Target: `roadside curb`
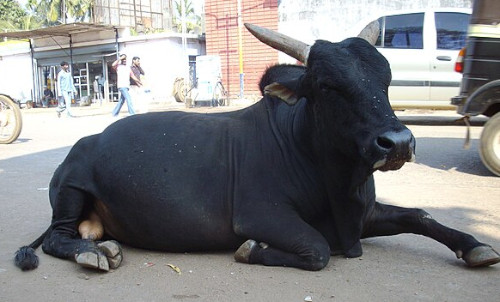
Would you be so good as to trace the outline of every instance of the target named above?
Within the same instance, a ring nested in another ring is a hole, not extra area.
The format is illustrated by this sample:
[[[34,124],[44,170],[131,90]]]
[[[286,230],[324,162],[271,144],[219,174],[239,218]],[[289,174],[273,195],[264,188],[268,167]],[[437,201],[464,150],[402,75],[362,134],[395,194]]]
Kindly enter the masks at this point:
[[[396,115],[400,121],[407,125],[447,125],[464,126],[466,125],[463,120],[463,116],[451,110],[406,110],[404,111],[395,111]],[[488,118],[484,116],[472,116],[469,121],[471,126],[482,126],[487,122]]]

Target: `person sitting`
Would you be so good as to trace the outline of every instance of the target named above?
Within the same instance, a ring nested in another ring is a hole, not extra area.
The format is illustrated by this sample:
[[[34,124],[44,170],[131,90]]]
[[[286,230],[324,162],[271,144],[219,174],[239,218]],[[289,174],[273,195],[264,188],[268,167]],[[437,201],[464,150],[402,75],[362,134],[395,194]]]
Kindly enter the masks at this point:
[[[102,97],[101,90],[99,86],[99,80],[100,80],[99,76],[96,76],[94,81],[93,84],[93,97],[92,102],[95,103],[97,102],[97,99],[102,106]]]
[[[51,90],[49,88],[45,87],[45,89],[43,93],[42,104],[43,108],[47,108],[50,102],[53,98],[53,94]]]

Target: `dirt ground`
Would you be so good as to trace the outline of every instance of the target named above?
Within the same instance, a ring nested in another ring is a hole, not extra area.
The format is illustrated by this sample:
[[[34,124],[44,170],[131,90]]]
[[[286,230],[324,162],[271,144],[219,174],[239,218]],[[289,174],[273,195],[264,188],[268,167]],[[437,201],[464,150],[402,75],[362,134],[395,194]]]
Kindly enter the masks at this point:
[[[119,269],[106,273],[98,272],[78,267],[75,263],[54,258],[37,249],[41,265],[34,271],[22,272],[13,265],[13,256],[18,247],[28,244],[41,234],[49,224],[51,215],[47,189],[52,173],[78,138],[101,131],[113,121],[108,108],[75,108],[76,119],[57,118],[52,109],[23,110],[24,126],[19,140],[10,145],[0,145],[0,301],[260,301],[467,301],[499,301],[500,265],[479,269],[469,269],[444,246],[430,239],[415,235],[403,235],[363,240],[364,255],[356,259],[332,257],[327,267],[319,272],[311,272],[290,268],[240,264],[233,261],[233,251],[175,254],[146,251],[124,246],[124,261]],[[411,129],[417,138],[417,162],[408,164],[398,172],[376,173],[377,190],[380,201],[401,206],[424,208],[443,224],[474,234],[478,240],[488,243],[500,251],[500,178],[492,176],[482,165],[476,150],[481,127],[472,127],[472,148],[468,150],[461,149],[466,130],[459,126],[411,125]],[[180,268],[180,274],[171,268],[170,264]]]

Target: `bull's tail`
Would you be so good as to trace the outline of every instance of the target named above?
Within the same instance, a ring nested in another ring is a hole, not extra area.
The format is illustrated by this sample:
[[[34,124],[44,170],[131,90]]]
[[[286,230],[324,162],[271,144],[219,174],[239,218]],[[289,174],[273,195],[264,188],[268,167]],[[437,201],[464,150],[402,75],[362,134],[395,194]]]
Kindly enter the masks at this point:
[[[35,253],[35,251],[42,243],[44,239],[50,230],[50,226],[43,234],[32,243],[30,245],[21,247],[16,253],[14,261],[16,266],[20,268],[20,269],[24,271],[28,270],[32,270],[38,267],[39,262],[39,258]]]

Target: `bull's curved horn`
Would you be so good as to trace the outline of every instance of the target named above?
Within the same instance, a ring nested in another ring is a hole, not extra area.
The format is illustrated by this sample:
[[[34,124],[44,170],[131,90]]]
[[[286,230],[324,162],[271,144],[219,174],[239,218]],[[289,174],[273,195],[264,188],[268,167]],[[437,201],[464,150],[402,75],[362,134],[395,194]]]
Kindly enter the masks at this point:
[[[269,46],[285,53],[307,65],[307,59],[309,54],[310,46],[303,42],[294,39],[285,35],[253,24],[245,23],[245,27],[258,39],[265,44]]]
[[[379,22],[376,20],[368,24],[358,35],[358,37],[364,39],[370,43],[371,45],[375,45],[376,42],[379,35],[380,25],[379,27]]]

